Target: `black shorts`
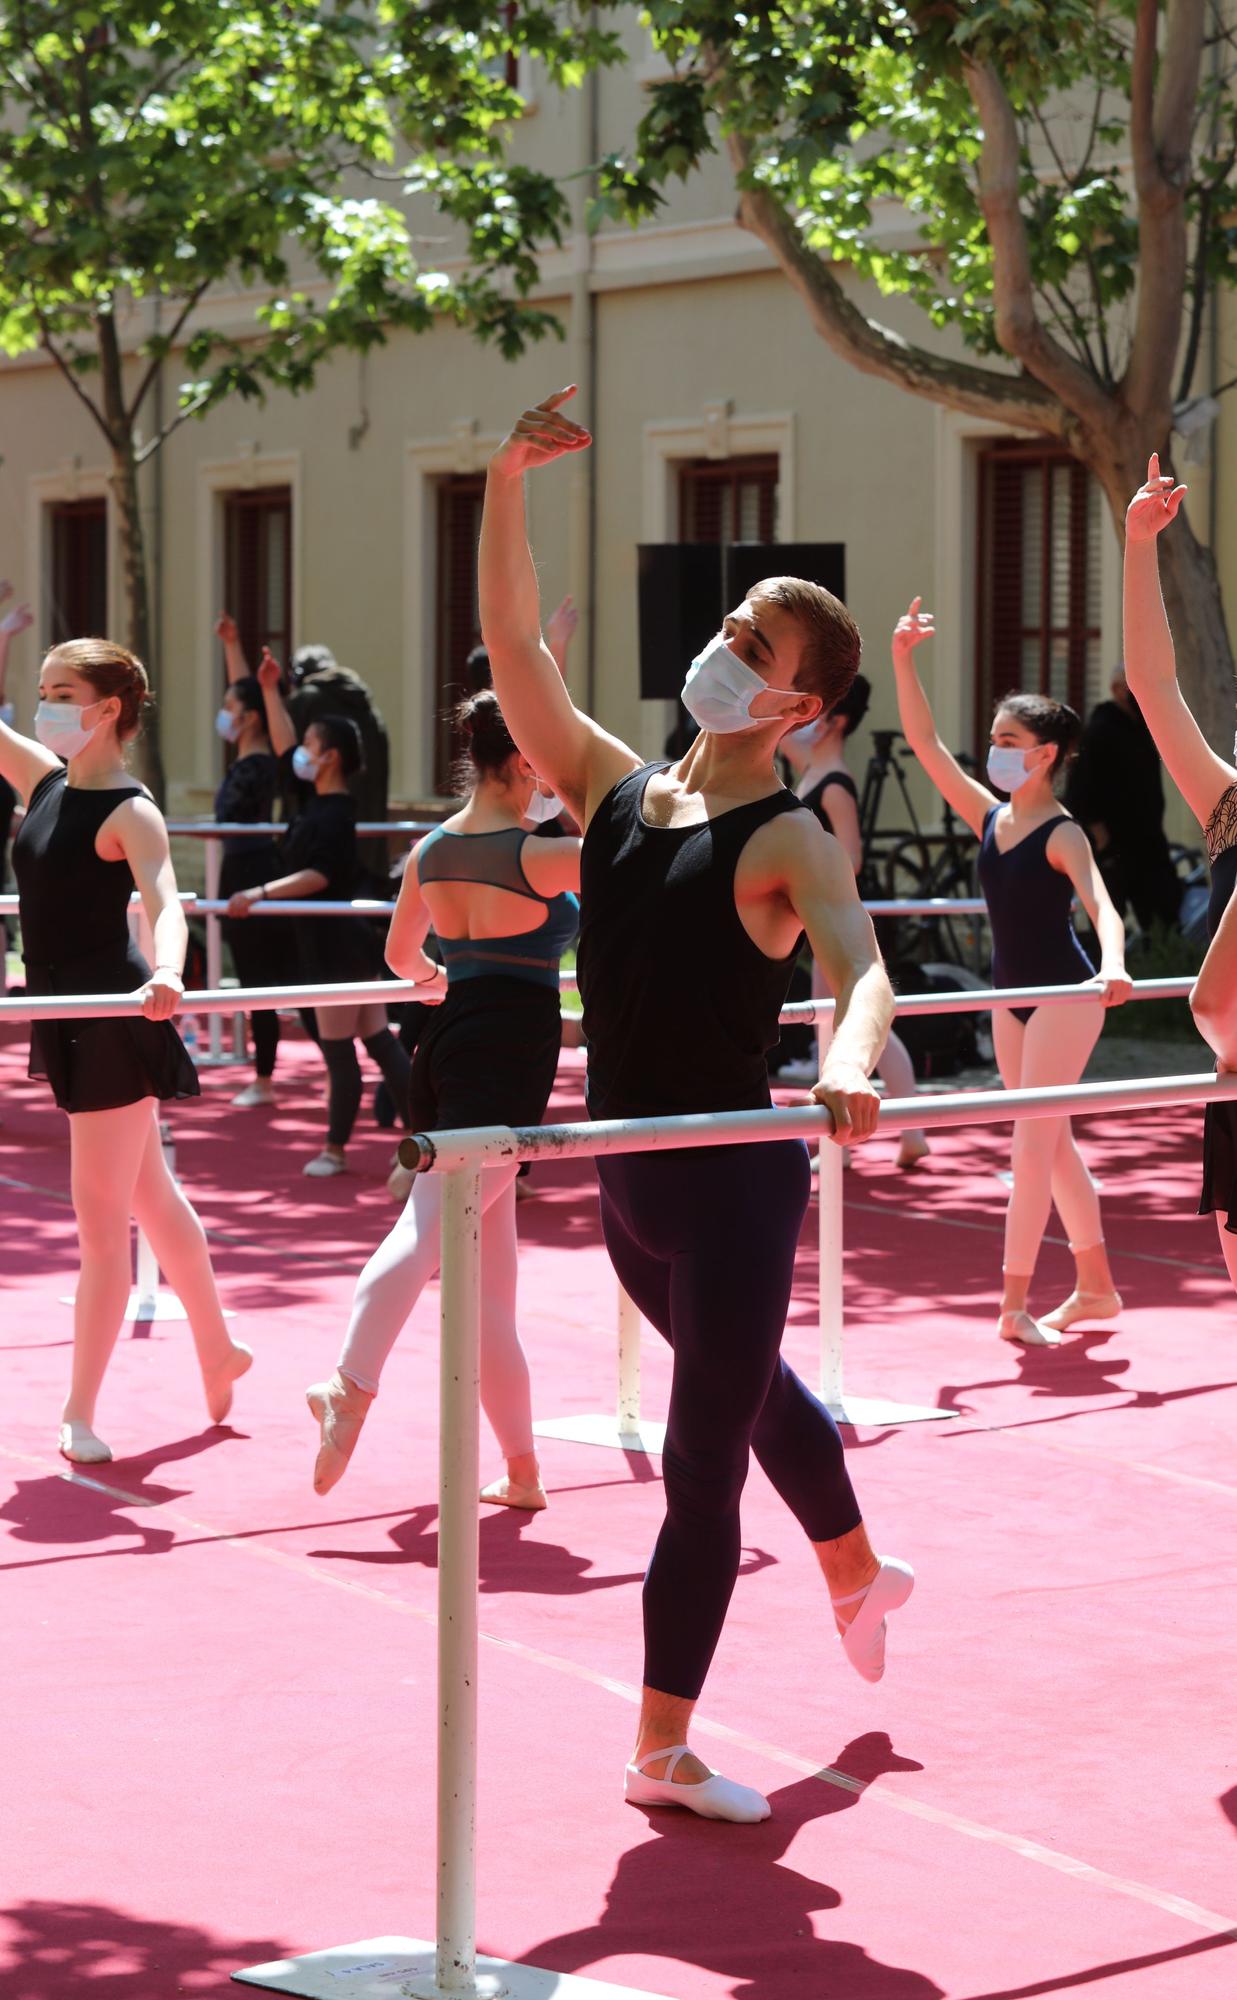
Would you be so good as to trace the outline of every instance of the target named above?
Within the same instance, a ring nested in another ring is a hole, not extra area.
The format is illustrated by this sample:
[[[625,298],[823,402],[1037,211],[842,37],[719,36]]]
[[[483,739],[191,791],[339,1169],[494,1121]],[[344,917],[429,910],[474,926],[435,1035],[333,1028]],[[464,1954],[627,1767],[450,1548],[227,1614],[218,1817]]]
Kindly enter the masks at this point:
[[[1227,1232],[1237,1234],[1237,1102],[1219,1102],[1206,1105],[1204,1129],[1203,1182],[1198,1213],[1202,1215],[1218,1212],[1225,1214]]]

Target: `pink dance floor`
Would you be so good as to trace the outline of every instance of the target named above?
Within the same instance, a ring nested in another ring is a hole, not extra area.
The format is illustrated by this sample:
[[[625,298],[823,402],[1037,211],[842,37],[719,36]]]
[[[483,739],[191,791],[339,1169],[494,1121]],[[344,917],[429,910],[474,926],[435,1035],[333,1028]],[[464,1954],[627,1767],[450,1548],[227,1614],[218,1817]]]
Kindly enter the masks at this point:
[[[772,1821],[738,1829],[625,1807],[620,1796],[640,1669],[640,1579],[662,1506],[658,1460],[552,1441],[543,1448],[550,1509],[536,1518],[488,1512],[481,1529],[482,1719],[479,1943],[486,1952],[684,2000],[1015,2000],[1078,1992],[1115,2000],[1230,2000],[1237,1988],[1237,1615],[1237,1353],[1234,1306],[1211,1223],[1196,1221],[1198,1115],[1163,1113],[1087,1121],[1083,1143],[1102,1180],[1125,1317],[1052,1350],[1013,1351],[994,1340],[1007,1133],[947,1134],[916,1176],[896,1173],[887,1141],[858,1156],[846,1182],[848,1381],[853,1390],[957,1409],[953,1422],[848,1434],[854,1475],[877,1545],[916,1564],[917,1595],[893,1623],[886,1680],[868,1688],[841,1659],[811,1553],[757,1469],[745,1494],[743,1574],[699,1718],[703,1754],[773,1797]],[[115,1463],[74,1475],[53,1450],[70,1340],[74,1247],[65,1123],[26,1076],[20,1039],[0,1042],[1,1334],[8,1390],[0,1447],[5,1736],[0,1987],[9,2000],[150,2000],[227,1992],[235,1968],[358,1938],[433,1933],[437,1289],[426,1294],[406,1331],[348,1477],[324,1500],[309,1485],[315,1439],[302,1388],[333,1365],[355,1273],[393,1215],[383,1184],[392,1141],[363,1122],[346,1178],[308,1182],[299,1170],[322,1133],[321,1072],[314,1051],[295,1041],[281,1053],[279,1110],[233,1111],[234,1073],[207,1074],[202,1102],[174,1110],[179,1170],[210,1231],[224,1300],[258,1357],[227,1428],[206,1427],[187,1329],[165,1323],[123,1332],[98,1418]],[[520,1211],[522,1322],[542,1418],[611,1408],[614,1394],[614,1282],[601,1244],[590,1168],[540,1166]],[[785,1351],[813,1379],[816,1301],[812,1215]],[[664,1413],[667,1355],[650,1332],[643,1371],[647,1414]],[[1042,1257],[1041,1311],[1065,1288],[1069,1258],[1057,1242]],[[580,1058],[567,1056],[554,1109],[579,1113]]]

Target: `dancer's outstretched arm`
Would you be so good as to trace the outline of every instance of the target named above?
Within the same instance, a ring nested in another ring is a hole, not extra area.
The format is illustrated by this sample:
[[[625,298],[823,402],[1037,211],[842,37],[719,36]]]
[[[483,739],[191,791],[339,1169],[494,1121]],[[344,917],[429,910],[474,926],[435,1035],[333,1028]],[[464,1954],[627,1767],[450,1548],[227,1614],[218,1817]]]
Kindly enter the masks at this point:
[[[771,864],[775,853],[780,889],[806,931],[813,955],[837,1003],[832,1035],[813,1097],[830,1109],[834,1119],[834,1139],[839,1145],[868,1137],[875,1131],[878,1099],[869,1077],[886,1043],[894,1013],[894,998],[869,916],[859,900],[854,874],[843,849],[810,814],[787,814],[762,831]]]
[[[527,538],[523,489],[523,474],[590,445],[590,434],[559,411],[576,390],[568,387],[523,414],[490,462],[480,538],[479,589],[481,625],[499,705],[514,741],[540,777],[549,782],[582,827],[608,791],[643,760],[574,706],[542,631],[537,574]]]
[[[1147,480],[1133,498],[1127,511],[1124,569],[1124,655],[1127,682],[1169,772],[1201,827],[1205,830],[1221,796],[1237,779],[1237,770],[1211,749],[1184,699],[1177,678],[1174,648],[1159,582],[1157,537],[1176,517],[1187,489],[1160,472],[1158,455],[1151,454]]]
[[[114,837],[132,872],[153,936],[155,963],[149,983],[138,992],[147,1019],[168,1019],[177,1012],[184,989],[182,975],[188,943],[188,930],[184,910],[180,903],[165,821],[155,804],[144,795],[126,798],[105,825]]]
[[[901,726],[916,757],[948,803],[979,838],[988,813],[999,803],[997,796],[964,771],[937,733],[933,714],[913,660],[914,647],[934,636],[933,614],[920,610],[921,598],[915,597],[896,627],[891,645]]]
[[[251,670],[240,640],[236,619],[225,610],[217,619],[214,629],[223,646],[226,674],[229,685],[251,674]]]
[[[262,690],[269,738],[275,754],[281,757],[294,748],[298,739],[296,727],[281,693],[282,669],[268,648],[264,648],[257,675]]]

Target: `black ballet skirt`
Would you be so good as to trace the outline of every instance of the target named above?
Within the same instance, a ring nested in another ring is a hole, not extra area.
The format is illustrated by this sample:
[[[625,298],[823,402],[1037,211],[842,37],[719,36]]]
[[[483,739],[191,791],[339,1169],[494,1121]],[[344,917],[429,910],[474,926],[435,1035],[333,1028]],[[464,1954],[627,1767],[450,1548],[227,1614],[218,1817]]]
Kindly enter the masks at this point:
[[[1225,1232],[1237,1234],[1237,1101],[1210,1103],[1205,1108],[1202,1190],[1198,1214],[1219,1213],[1226,1215]],[[1212,872],[1211,893],[1208,912],[1208,935],[1213,938],[1237,884],[1237,785],[1224,793],[1207,826],[1206,837]]]
[[[126,912],[135,883],[127,862],[104,862],[94,850],[98,831],[123,798],[142,794],[138,785],[99,791],[69,786],[64,768],[47,773],[34,789],[12,852],[18,887],[27,991],[31,997],[130,992],[146,984],[151,970],[130,937]],[[58,1107],[70,1113],[111,1110],[151,1097],[165,1101],[199,1095],[197,1073],[172,1022],[130,1018],[42,1021],[32,1023],[28,1075],[49,1081]]]

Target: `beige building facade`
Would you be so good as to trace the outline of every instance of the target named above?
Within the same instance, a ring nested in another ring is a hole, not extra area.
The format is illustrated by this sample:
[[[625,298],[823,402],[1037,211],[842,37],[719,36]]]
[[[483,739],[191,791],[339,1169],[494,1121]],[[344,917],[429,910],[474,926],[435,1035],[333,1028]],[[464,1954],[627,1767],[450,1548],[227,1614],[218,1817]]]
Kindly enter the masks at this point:
[[[936,610],[938,635],[925,667],[944,736],[970,753],[980,748],[986,696],[1017,680],[1091,703],[1121,652],[1118,545],[1097,492],[1061,458],[865,377],[829,352],[759,244],[733,224],[733,192],[720,163],[682,189],[656,226],[589,237],[583,229],[544,262],[543,293],[566,333],[512,363],[447,327],[326,365],[312,394],[227,406],[178,430],[145,476],[146,520],[157,594],[157,678],[171,811],[207,813],[224,758],[213,724],[224,678],[214,619],[226,607],[277,647],[322,641],[369,682],[391,730],[393,803],[422,806],[443,796],[442,706],[476,635],[471,553],[486,457],[522,407],[570,379],[581,384],[576,410],[594,432],[594,450],[529,480],[531,532],[546,612],[569,590],[583,613],[569,668],[573,691],[607,726],[651,756],[660,753],[675,710],[641,695],[637,589],[638,547],[720,539],[841,545],[847,598],[861,626],[875,699],[852,761],[861,776],[873,728],[896,726],[887,637],[912,594]],[[34,356],[0,365],[0,568],[36,606],[36,628],[14,646],[9,693],[28,724],[41,649],[77,618],[121,626],[120,569],[102,440],[53,367]],[[530,114],[517,143],[526,156],[568,170],[629,135],[653,60],[564,99],[527,80]],[[1223,415],[1191,475],[1195,524],[1218,538],[1237,469],[1232,422]],[[863,302],[912,337],[923,333],[910,309],[871,297]],[[252,300],[217,301],[213,315],[243,326]],[[1221,555],[1233,602],[1237,556]],[[924,821],[935,820],[935,803],[916,785]],[[905,809],[891,797],[886,818],[903,824]]]

